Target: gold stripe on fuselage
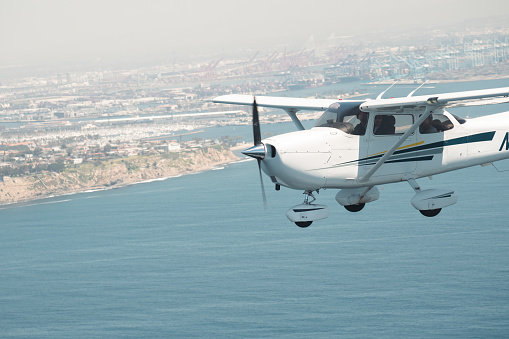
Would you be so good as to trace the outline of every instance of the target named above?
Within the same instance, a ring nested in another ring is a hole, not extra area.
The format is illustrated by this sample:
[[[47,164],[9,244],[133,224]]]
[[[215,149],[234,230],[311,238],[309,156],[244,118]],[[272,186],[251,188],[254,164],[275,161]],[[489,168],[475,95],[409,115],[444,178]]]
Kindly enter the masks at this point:
[[[399,147],[396,151],[416,146],[422,145],[424,142],[425,141],[421,141],[419,142]],[[388,151],[384,151],[369,155],[367,156],[370,157],[386,153]]]

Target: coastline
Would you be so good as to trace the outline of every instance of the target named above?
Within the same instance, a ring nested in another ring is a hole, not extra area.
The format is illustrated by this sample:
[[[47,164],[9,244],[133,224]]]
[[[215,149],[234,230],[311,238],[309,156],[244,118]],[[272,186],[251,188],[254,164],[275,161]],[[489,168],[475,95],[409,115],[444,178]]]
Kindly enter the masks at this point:
[[[159,180],[165,180],[169,178],[211,170],[216,167],[236,162],[241,160],[229,149],[208,148],[184,154],[166,154],[134,157],[105,162],[99,166],[88,164],[68,169],[60,173],[51,172],[20,177],[4,177],[0,184],[0,207],[6,207],[16,204],[42,199],[79,193],[125,187],[130,185]]]
[[[509,66],[505,65],[505,68],[497,73],[495,72],[487,74],[479,73],[475,73],[481,71],[478,69],[468,69],[464,71],[470,71],[474,74],[464,74],[446,73],[438,75],[437,74],[433,74],[426,78],[428,79],[427,84],[452,83],[479,81],[497,80],[504,79],[509,79]],[[369,82],[370,85],[390,85],[396,82],[399,84],[422,84],[424,81],[421,79],[388,79],[385,80]]]
[[[243,143],[230,148],[222,146],[199,149],[177,153],[154,154],[146,156],[137,156],[103,161],[99,166],[88,163],[69,168],[60,173],[52,172],[47,172],[34,175],[26,175],[19,177],[0,177],[0,207],[6,207],[16,204],[54,197],[86,192],[104,190],[124,187],[135,184],[159,180],[165,180],[169,178],[211,170],[216,167],[243,160],[238,151],[250,147],[252,143]],[[471,75],[460,79],[444,80],[430,79],[427,84],[440,83],[449,83],[488,80],[509,79],[509,75],[505,76],[497,75]],[[395,80],[375,82],[370,84],[392,84]],[[413,80],[397,80],[401,84],[414,84]]]

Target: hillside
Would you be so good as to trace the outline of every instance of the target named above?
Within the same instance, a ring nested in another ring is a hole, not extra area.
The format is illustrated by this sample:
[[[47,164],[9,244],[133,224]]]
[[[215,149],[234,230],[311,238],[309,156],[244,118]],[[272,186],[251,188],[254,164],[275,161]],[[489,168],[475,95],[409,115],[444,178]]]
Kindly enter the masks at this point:
[[[209,169],[219,165],[235,161],[237,157],[229,150],[214,148],[208,148],[186,153],[168,153],[146,156],[138,156],[113,160],[94,164],[88,163],[65,169],[62,173],[48,172],[42,174],[19,177],[4,177],[0,182],[0,205],[83,191],[94,189],[100,189],[124,186],[141,181],[174,176],[181,174],[197,172]]]

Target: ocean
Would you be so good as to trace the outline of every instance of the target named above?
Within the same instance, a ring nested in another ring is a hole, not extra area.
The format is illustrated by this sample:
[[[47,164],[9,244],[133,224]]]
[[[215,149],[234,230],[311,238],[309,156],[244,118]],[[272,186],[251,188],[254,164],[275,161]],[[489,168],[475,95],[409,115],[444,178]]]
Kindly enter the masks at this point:
[[[328,205],[331,211],[330,217],[303,230],[287,220],[285,211],[303,200],[302,192],[285,189],[276,192],[265,176],[268,209],[263,206],[256,162],[245,160],[205,172],[132,185],[124,188],[75,194],[0,207],[0,337],[15,338],[167,337],[190,338],[337,338],[432,338],[449,337],[464,338],[509,337],[509,213],[507,206],[509,172],[498,173],[493,167],[474,167],[418,180],[423,188],[446,187],[458,192],[458,203],[445,209],[435,218],[425,218],[409,204],[414,192],[406,182],[379,187],[381,199],[368,205],[359,213],[350,213],[334,201],[336,190],[321,191],[316,202]],[[466,84],[455,84],[454,90],[471,89]]]

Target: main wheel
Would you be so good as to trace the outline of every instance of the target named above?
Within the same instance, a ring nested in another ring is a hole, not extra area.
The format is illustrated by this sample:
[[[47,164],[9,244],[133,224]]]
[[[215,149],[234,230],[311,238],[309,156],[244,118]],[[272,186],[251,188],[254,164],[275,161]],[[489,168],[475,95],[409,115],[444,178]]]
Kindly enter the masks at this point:
[[[296,225],[302,228],[305,228],[311,225],[312,223],[312,221],[307,221],[303,222],[295,222]]]
[[[419,210],[421,214],[427,217],[433,217],[439,214],[441,210],[441,208],[437,209],[427,210]]]
[[[360,211],[364,208],[365,204],[366,203],[361,203],[357,204],[351,205],[347,205],[343,206],[346,207],[344,208],[351,212],[358,212]]]

